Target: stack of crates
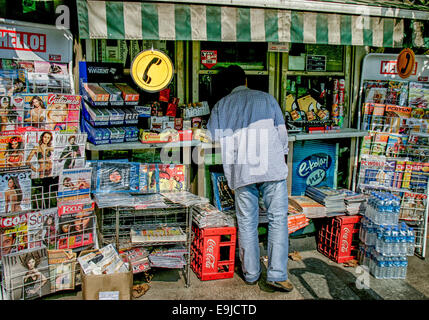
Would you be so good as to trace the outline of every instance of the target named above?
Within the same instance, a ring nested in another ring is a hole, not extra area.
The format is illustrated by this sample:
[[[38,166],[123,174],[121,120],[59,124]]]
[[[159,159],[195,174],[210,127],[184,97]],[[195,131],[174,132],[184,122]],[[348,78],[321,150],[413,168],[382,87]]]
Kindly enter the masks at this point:
[[[236,227],[227,227],[205,228],[201,229],[194,224],[192,227],[193,239],[191,246],[191,267],[199,279],[203,281],[210,280],[232,278],[234,274],[236,239]]]
[[[343,263],[357,258],[359,247],[359,237],[360,221],[363,216],[357,215],[352,216],[340,216],[326,219],[322,225],[318,233],[317,245],[318,251],[337,263]]]

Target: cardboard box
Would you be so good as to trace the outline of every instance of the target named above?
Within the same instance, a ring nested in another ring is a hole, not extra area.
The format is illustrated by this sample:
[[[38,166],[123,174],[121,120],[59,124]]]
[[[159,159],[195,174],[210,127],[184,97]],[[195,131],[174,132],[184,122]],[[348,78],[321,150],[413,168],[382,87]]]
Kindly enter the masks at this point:
[[[82,268],[80,268],[80,273],[82,285],[82,296],[84,300],[107,300],[106,298],[113,300],[131,300],[132,296],[133,278],[133,274],[130,262],[129,265],[128,272],[98,275],[87,275],[83,273]],[[96,250],[84,250],[80,252],[79,257],[87,254]]]
[[[85,83],[84,86],[85,90],[89,95],[93,102],[105,102],[109,101],[109,97],[110,97],[109,93],[105,91],[102,87],[95,83]]]

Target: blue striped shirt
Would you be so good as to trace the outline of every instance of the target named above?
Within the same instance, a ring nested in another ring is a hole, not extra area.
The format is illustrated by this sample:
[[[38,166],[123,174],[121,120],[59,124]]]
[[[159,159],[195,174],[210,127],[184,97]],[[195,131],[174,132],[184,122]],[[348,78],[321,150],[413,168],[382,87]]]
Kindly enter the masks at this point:
[[[250,184],[287,179],[288,169],[283,156],[288,153],[288,137],[283,115],[280,106],[272,95],[258,90],[249,89],[245,86],[238,86],[231,93],[217,102],[212,111],[207,127],[213,141],[220,141],[223,169],[230,188],[235,189]]]

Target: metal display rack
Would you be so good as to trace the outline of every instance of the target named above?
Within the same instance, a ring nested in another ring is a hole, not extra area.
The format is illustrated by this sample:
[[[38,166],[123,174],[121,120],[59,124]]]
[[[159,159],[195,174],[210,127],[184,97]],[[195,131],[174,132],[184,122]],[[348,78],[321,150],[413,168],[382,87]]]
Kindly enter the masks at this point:
[[[100,242],[104,245],[111,243],[115,243],[118,249],[130,247],[171,245],[180,243],[186,245],[186,265],[183,270],[185,278],[185,283],[186,287],[190,287],[190,261],[191,235],[192,217],[190,211],[190,207],[174,203],[162,196],[166,205],[164,208],[141,208],[138,206],[117,206],[102,208],[97,208],[97,214],[99,217],[99,231]],[[163,226],[168,227],[181,227],[186,236],[186,241],[180,241],[164,242],[160,243],[152,242],[133,244],[131,243],[130,232],[132,226],[145,227],[149,228],[154,226],[159,227]]]

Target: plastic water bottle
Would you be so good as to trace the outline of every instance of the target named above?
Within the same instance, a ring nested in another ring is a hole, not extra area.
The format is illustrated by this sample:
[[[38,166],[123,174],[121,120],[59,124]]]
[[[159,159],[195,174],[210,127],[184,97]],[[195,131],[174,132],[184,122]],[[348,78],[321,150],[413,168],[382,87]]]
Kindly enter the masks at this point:
[[[413,228],[410,227],[409,229],[408,227],[407,238],[408,245],[407,250],[407,254],[408,256],[412,256],[414,255],[415,243],[415,236]]]
[[[407,227],[405,223],[403,221],[400,226],[400,256],[406,256],[407,254],[407,245],[408,247],[407,238]]]
[[[406,278],[408,263],[408,259],[406,257],[402,257],[401,264],[400,273],[399,277],[400,279],[404,279]]]
[[[392,228],[392,233],[391,250],[390,255],[393,256],[398,256],[399,254],[399,246],[400,242],[399,237],[399,230],[397,226],[396,226]]]
[[[379,226],[381,227],[377,228],[376,237],[376,243],[375,245],[376,251],[382,254],[383,254],[382,249],[383,251],[383,245],[384,241],[383,236],[384,229],[383,226]]]
[[[382,251],[384,256],[390,256],[391,252],[391,230],[390,226],[386,226],[384,230],[384,234],[383,237],[384,239],[382,247]]]
[[[401,200],[399,196],[394,196],[394,205],[393,207],[395,220],[394,223],[397,224],[399,223],[399,218],[401,207]]]

